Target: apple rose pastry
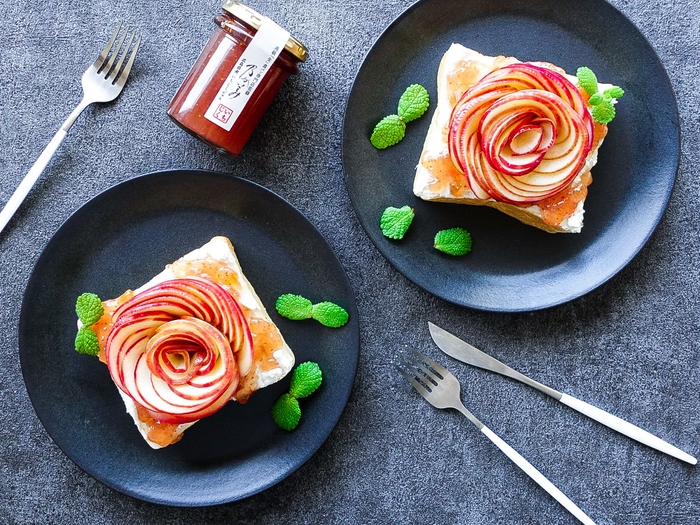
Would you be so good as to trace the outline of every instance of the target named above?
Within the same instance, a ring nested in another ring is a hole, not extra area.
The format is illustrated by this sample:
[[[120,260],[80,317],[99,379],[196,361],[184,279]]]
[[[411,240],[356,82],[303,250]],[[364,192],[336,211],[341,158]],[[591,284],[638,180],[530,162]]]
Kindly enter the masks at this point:
[[[489,57],[454,43],[442,58],[438,72],[438,102],[425,142],[414,180],[414,193],[425,200],[490,206],[548,232],[581,232],[583,218],[583,204],[591,181],[590,170],[597,160],[597,152],[607,131],[607,125],[593,121],[588,95],[577,80],[552,64],[542,63],[523,63],[512,57]]]
[[[531,64],[517,63],[495,70],[465,92],[453,109],[448,136],[448,145],[451,158],[458,170],[465,175],[472,192],[480,199],[492,199],[508,203],[525,203],[536,202],[557,193],[567,186],[580,171],[592,146],[593,129],[592,120],[581,95],[573,84],[557,72]]]
[[[238,387],[240,376],[249,373],[253,356],[253,342],[248,324],[237,301],[225,290],[214,282],[200,278],[184,278],[163,282],[136,295],[118,308],[113,315],[114,323],[107,340],[105,351],[108,369],[115,385],[161,422],[182,424],[191,422],[213,414],[229,401]]]
[[[227,237],[218,236],[168,265],[150,280],[134,290],[127,290],[117,298],[101,301],[96,294],[87,293],[78,298],[75,310],[79,317],[76,348],[79,352],[98,356],[106,365],[129,414],[146,442],[153,448],[164,447],[180,441],[185,430],[204,417],[211,416],[232,399],[244,404],[253,393],[282,379],[294,367],[295,357],[242,270],[232,244]]]

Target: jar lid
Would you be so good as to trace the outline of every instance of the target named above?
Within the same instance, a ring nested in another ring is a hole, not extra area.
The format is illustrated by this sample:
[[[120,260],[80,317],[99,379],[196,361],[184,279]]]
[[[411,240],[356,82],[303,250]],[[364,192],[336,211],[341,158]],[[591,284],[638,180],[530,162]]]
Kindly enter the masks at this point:
[[[265,17],[249,7],[236,0],[225,0],[221,8],[241,20],[252,27],[257,30]],[[284,48],[303,62],[308,58],[308,49],[298,40],[290,35],[290,36]]]

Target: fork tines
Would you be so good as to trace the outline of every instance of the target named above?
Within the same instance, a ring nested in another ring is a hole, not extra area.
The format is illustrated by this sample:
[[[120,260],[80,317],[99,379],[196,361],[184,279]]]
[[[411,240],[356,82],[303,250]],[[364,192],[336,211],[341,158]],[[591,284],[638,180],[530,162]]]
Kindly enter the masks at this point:
[[[402,366],[394,365],[406,380],[407,380],[421,393],[426,390],[431,392],[438,382],[446,377],[446,369],[421,353],[415,350],[409,350],[407,353],[398,357],[398,361]]]
[[[119,38],[119,35],[123,25],[120,21],[106,45],[93,65],[102,76],[106,79],[111,79],[113,83],[123,84],[128,76],[134,61],[136,53],[141,43],[141,35],[137,36],[133,30],[130,34],[128,25],[125,27],[123,32]],[[122,69],[122,67],[128,54],[128,60],[126,64]],[[119,60],[115,63],[119,56]]]

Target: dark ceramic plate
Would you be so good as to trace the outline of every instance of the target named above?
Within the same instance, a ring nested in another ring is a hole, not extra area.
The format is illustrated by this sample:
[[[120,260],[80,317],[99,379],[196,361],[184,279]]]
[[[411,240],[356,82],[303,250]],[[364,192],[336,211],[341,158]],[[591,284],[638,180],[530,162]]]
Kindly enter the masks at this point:
[[[389,26],[371,49],[357,75],[349,97],[344,120],[343,161],[348,192],[362,225],[383,255],[406,277],[426,290],[453,303],[483,310],[502,311],[528,311],[565,303],[594,289],[619,272],[644,245],[662,216],[672,190],[679,161],[679,120],[674,96],[666,72],[652,48],[632,23],[604,0],[420,0]],[[547,60],[572,72],[584,64],[594,70],[602,81],[620,85],[627,90],[599,154],[586,204],[584,228],[581,234],[547,234],[489,208],[424,202],[413,195],[411,185],[435,104],[437,67],[441,57],[454,41],[488,55],[511,55],[525,61]],[[408,124],[405,139],[396,146],[380,151],[373,148],[368,139],[375,124],[385,115],[396,112],[396,104],[403,90],[413,82],[426,86],[433,102],[426,116]],[[440,253],[431,247],[436,231],[456,226],[464,227],[473,234],[473,252],[457,259]],[[414,206],[416,217],[406,237],[398,242],[383,237],[377,224],[386,206]]]
[[[354,380],[359,352],[358,314],[349,282],[335,255],[320,233],[292,205],[259,185],[227,175],[201,171],[171,171],[145,175],[117,185],[92,199],[63,224],[39,258],[25,293],[19,328],[19,351],[25,383],[37,415],[56,444],[85,472],[116,490],[147,501],[178,506],[213,505],[244,498],[273,485],[301,466],[324,442],[336,424],[346,404]],[[289,378],[255,393],[247,404],[230,403],[217,413],[188,429],[180,443],[155,451],[142,440],[102,362],[73,352],[75,329],[74,298],[89,290],[105,298],[119,296],[126,288],[135,288],[162,270],[165,265],[219,234],[232,239],[242,267],[296,355],[297,363],[309,360],[319,362],[325,381],[313,397],[303,401],[303,420],[292,433],[279,429],[269,416],[272,404],[289,387]],[[346,307],[351,321],[340,329],[325,328],[315,321],[292,322],[279,317],[273,308],[277,296],[290,291],[315,300],[330,300]]]

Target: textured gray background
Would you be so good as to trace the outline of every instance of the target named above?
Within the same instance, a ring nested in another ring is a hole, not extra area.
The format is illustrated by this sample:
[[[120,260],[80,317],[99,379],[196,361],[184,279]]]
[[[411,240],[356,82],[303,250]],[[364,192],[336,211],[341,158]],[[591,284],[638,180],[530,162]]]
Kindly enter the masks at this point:
[[[133,24],[147,37],[129,85],[116,104],[89,109],[79,120],[42,179],[0,239],[0,407],[0,523],[177,523],[531,523],[568,524],[576,521],[457,414],[434,411],[398,379],[390,363],[404,344],[431,349],[425,324],[428,319],[472,333],[475,344],[493,351],[514,367],[635,422],[693,454],[700,455],[700,352],[698,316],[700,169],[700,4],[695,0],[612,0],[651,42],[668,71],[681,110],[682,154],[678,181],[664,219],[646,247],[620,274],[592,293],[563,306],[528,314],[486,314],[454,306],[423,292],[395,271],[371,244],[354,215],[344,186],[340,152],[344,102],[364,55],[385,26],[411,4],[412,0],[279,2],[251,0],[250,4],[293,31],[313,52],[301,75],[288,82],[241,157],[229,159],[199,144],[169,122],[163,110],[212,30],[211,17],[220,10],[218,1],[174,0],[170,2],[82,0],[39,2],[1,0],[0,39],[0,201],[4,202],[80,97],[79,78],[118,18]],[[137,175],[166,168],[205,168],[247,177],[277,192],[299,208],[327,237],[349,275],[360,310],[361,350],[358,374],[348,406],[332,436],[303,467],[276,486],[247,500],[212,508],[188,509],[162,507],[121,495],[84,474],[52,442],[35,415],[22,380],[17,347],[17,327],[22,295],[33,265],[51,236],[69,215],[98,192]],[[694,524],[700,522],[700,470],[644,447],[513,381],[463,367],[457,370],[467,403],[488,425],[525,456],[601,524]]]

